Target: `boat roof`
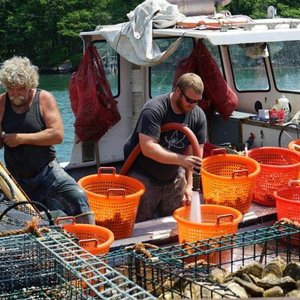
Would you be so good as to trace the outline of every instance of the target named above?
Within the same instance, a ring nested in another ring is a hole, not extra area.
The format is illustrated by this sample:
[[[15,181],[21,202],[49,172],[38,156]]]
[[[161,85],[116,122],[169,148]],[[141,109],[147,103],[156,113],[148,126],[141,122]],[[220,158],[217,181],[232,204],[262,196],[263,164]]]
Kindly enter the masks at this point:
[[[233,24],[227,25],[222,25],[220,29],[207,29],[203,26],[197,26],[199,27],[185,29],[181,28],[175,28],[153,29],[153,37],[164,37],[169,36],[179,37],[183,36],[186,37],[201,38],[209,40],[214,45],[225,45],[251,43],[289,41],[300,40],[300,19],[280,18],[276,18],[272,19],[262,19],[254,20],[250,23],[238,26]],[[80,37],[85,40],[87,39],[91,41],[103,39],[102,32],[119,31],[124,24],[125,23],[119,23],[121,24],[99,26],[99,30],[84,32],[80,32]]]

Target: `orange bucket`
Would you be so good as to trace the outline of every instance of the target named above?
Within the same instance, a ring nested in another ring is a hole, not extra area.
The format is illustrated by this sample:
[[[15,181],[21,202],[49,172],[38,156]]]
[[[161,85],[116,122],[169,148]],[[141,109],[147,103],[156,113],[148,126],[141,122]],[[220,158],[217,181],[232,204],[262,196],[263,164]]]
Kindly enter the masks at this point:
[[[116,169],[112,167],[100,167],[97,174],[91,175],[81,178],[78,182],[80,186],[84,189],[87,195],[91,210],[94,212],[96,224],[110,229],[114,234],[116,240],[118,239],[130,237],[132,233],[141,196],[142,196],[145,190],[145,186],[137,179],[127,176],[116,174]],[[103,173],[103,171],[109,171],[112,173]]]
[[[277,216],[277,220],[280,220],[286,218],[294,222],[300,223],[300,186],[296,184],[299,184],[299,180],[289,182],[289,187],[284,188],[274,192],[274,196],[276,203]],[[290,243],[295,246],[299,246],[299,234],[291,235],[291,239]]]
[[[276,206],[274,195],[273,196],[274,191],[284,188],[288,185],[289,181],[298,179],[300,168],[300,153],[285,148],[275,147],[262,147],[249,150],[248,156],[254,159],[259,163],[260,163],[261,169],[260,173],[255,184],[253,201],[260,204],[268,206]]]
[[[193,222],[189,221],[190,217],[190,212],[191,206],[182,207],[174,211],[173,216],[177,223],[178,233],[179,239],[179,243],[192,242],[206,239],[236,233],[238,229],[238,225],[241,221],[243,217],[241,212],[233,208],[225,206],[208,204],[203,204],[205,205],[200,205],[200,210],[201,222]]]
[[[203,196],[206,204],[215,204],[228,206],[237,209],[244,215],[250,208],[253,196],[255,181],[260,171],[260,165],[253,159],[243,156],[227,154],[225,149],[221,148],[222,149],[216,149],[212,151],[212,156],[206,157],[202,162],[201,175],[203,192]]]
[[[75,235],[79,240],[80,246],[94,255],[100,255],[105,254],[109,252],[110,245],[114,242],[114,234],[107,228],[95,225],[87,224],[75,224],[75,217],[67,217],[62,217],[57,219],[56,222],[57,224],[62,226],[66,231]],[[69,220],[72,223],[64,223]],[[60,224],[63,220],[64,224]]]
[[[298,151],[299,153],[300,149],[300,139],[298,139],[291,141],[288,145],[288,149]]]
[[[300,223],[300,186],[294,185],[293,186],[290,181],[289,185],[291,186],[278,190],[279,191],[274,191],[274,197],[276,201],[277,219],[279,220],[283,218],[287,218],[293,221],[296,221]],[[296,183],[300,181],[296,180],[295,183]]]

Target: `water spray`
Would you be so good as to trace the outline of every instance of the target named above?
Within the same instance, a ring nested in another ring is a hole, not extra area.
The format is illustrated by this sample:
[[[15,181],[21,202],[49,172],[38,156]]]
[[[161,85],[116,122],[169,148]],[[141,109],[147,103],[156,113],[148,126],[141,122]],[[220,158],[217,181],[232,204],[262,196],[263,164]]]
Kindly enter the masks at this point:
[[[200,171],[198,170],[193,170],[192,179],[193,177],[192,195],[190,213],[190,221],[200,223],[201,221],[201,215],[200,208],[201,210],[200,201]]]

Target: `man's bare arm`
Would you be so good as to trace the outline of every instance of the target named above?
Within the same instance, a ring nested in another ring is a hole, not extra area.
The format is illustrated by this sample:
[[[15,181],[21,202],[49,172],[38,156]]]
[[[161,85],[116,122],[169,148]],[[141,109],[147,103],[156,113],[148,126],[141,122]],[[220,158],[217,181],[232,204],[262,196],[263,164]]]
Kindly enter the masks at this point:
[[[49,146],[61,143],[63,139],[63,125],[60,113],[55,99],[53,95],[46,91],[41,91],[40,98],[40,108],[45,122],[46,128],[42,131],[34,133],[17,133],[5,134],[3,137],[3,142],[11,147],[15,147],[23,144],[39,146]]]

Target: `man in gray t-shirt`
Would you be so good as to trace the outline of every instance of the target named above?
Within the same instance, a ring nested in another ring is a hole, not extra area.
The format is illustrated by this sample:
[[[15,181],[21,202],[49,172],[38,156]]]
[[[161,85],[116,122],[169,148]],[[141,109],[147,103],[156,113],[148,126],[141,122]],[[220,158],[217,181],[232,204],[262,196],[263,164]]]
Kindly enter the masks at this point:
[[[204,112],[197,104],[201,100],[204,87],[201,78],[197,75],[193,73],[186,73],[179,78],[173,92],[167,95],[162,95],[148,101],[143,107],[135,128],[124,147],[124,155],[126,159],[137,144],[139,143],[141,147],[141,152],[127,175],[138,179],[144,183],[146,188],[145,193],[141,199],[137,215],[138,222],[147,220],[152,218],[156,212],[160,216],[167,216],[172,214],[174,210],[181,206],[183,198],[191,201],[192,189],[192,173],[193,169],[200,170],[204,144],[206,140],[206,118]],[[168,123],[177,123],[187,125],[195,135],[198,141],[200,157],[192,155],[192,148],[187,137],[180,130],[172,130],[161,133],[161,126]]]

